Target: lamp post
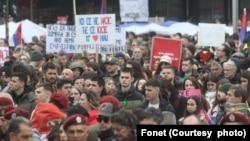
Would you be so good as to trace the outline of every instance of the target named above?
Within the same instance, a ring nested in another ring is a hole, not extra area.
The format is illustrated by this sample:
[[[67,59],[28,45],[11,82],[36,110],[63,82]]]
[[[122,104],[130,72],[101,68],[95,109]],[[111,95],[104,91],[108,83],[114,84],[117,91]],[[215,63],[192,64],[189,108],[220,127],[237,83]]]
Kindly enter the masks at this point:
[[[238,9],[238,0],[232,0],[232,14],[233,28],[233,33],[238,33],[238,25],[239,27],[238,22],[239,18],[238,15],[239,17],[238,12],[239,14]]]

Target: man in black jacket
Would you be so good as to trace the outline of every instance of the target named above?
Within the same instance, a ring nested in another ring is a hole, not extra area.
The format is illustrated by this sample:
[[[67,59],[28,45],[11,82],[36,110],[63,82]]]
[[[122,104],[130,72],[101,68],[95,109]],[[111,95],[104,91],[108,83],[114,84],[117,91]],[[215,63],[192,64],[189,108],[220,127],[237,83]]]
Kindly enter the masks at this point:
[[[130,68],[123,68],[120,73],[120,77],[119,78],[120,84],[118,90],[118,91],[114,96],[118,99],[125,109],[131,110],[137,107],[143,102],[144,98],[144,97],[141,93],[137,92],[134,85],[133,84],[134,79],[133,74],[133,70]]]
[[[174,114],[174,109],[170,102],[161,97],[160,86],[160,81],[155,78],[151,78],[144,84],[145,88],[145,95],[146,101],[145,101],[138,107],[143,108],[145,109],[149,107],[154,107],[156,109],[160,109],[162,111],[166,111],[173,112]]]

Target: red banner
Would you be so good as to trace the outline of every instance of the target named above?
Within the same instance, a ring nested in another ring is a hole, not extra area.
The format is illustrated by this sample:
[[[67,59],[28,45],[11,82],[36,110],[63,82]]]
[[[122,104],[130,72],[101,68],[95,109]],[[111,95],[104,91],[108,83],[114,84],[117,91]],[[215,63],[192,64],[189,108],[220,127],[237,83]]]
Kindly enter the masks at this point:
[[[160,37],[157,37],[153,38],[152,47],[151,56],[150,65],[152,70],[153,68],[153,67],[155,59],[160,58],[164,55],[168,55],[172,59],[172,63],[171,65],[176,67],[179,71],[180,67],[181,53],[182,45],[181,40],[177,40],[166,38]]]

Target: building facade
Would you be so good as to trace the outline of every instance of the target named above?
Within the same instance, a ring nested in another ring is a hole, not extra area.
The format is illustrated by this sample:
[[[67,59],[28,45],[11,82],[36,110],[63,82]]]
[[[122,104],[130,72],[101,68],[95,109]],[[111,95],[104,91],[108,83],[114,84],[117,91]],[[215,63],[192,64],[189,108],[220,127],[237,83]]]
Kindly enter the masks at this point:
[[[166,20],[176,20],[181,21],[192,20],[193,23],[205,22],[212,23],[218,20],[229,25],[232,21],[232,0],[148,0],[149,6],[149,17],[162,17]],[[16,16],[17,19],[30,19],[37,23],[42,23],[47,24],[56,22],[56,17],[62,15],[69,15],[69,24],[74,24],[73,0],[9,0],[16,2],[18,9],[18,13]],[[96,14],[100,13],[101,0],[75,0],[76,4],[76,14]],[[106,13],[115,13],[118,22],[120,18],[119,15],[119,0],[106,0]],[[247,8],[248,17],[250,17],[250,0],[239,0],[239,7],[238,5],[239,13],[239,18],[241,18],[243,8]]]

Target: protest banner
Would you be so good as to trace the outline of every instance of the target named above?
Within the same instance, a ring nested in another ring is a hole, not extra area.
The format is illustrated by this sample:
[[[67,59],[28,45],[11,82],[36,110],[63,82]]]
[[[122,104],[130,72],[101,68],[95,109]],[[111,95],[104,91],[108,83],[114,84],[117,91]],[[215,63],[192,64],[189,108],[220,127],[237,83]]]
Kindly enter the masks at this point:
[[[198,35],[198,45],[205,46],[216,46],[214,47],[221,45],[225,42],[225,38],[226,28],[225,24],[219,24],[203,23],[199,23],[198,28],[199,26]]]
[[[168,55],[172,60],[172,61],[171,65],[175,67],[179,70],[180,69],[181,53],[182,45],[181,40],[176,40],[167,38],[159,37],[155,37],[153,38],[152,47],[150,63],[151,68],[153,71],[153,67],[155,59],[160,58],[164,55]]]
[[[115,35],[116,31],[115,20],[115,14],[92,14],[88,15],[76,15],[75,21],[76,31],[76,43],[81,45],[77,45],[76,48],[78,50],[86,50],[87,53],[96,53],[99,49],[99,47],[101,47],[105,45],[115,45],[116,39]]]
[[[78,52],[82,50],[77,50],[75,47],[75,39],[76,35],[75,30],[75,26],[65,25],[57,25],[50,24],[46,25],[47,32],[46,39],[46,52],[58,52],[61,50],[63,50],[68,53],[80,53]]]
[[[2,67],[4,65],[5,59],[8,55],[9,57],[9,47],[0,47],[0,67]]]

